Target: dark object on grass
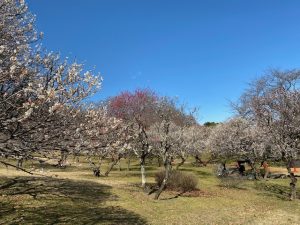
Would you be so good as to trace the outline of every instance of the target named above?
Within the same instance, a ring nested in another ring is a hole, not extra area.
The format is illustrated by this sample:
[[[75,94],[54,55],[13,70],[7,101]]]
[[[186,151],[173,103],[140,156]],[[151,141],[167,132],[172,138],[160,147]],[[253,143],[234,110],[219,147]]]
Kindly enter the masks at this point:
[[[94,168],[93,170],[94,176],[99,177],[100,177],[100,168]]]

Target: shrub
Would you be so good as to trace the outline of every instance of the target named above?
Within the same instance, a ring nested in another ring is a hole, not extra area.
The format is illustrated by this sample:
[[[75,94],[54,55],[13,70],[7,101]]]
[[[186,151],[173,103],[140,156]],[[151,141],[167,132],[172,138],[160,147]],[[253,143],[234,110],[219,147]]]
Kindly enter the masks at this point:
[[[168,190],[172,190],[176,191],[185,192],[195,190],[197,189],[198,181],[197,177],[195,175],[181,172],[181,171],[174,170],[170,172],[170,176],[168,181],[166,187]],[[164,179],[165,175],[165,171],[160,171],[155,174],[155,180],[158,186],[160,186],[162,183]]]

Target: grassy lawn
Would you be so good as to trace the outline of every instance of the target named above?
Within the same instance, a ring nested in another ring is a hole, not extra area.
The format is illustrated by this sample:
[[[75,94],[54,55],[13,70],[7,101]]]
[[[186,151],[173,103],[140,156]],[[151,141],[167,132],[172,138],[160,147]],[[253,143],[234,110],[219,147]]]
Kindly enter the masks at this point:
[[[87,164],[83,161],[63,169],[59,169],[46,165],[42,174],[48,176],[31,176],[11,168],[0,167],[0,224],[141,224],[280,224],[300,224],[300,200],[292,202],[288,201],[289,187],[289,179],[282,179],[263,181],[251,181],[243,180],[239,182],[230,180],[221,181],[213,175],[213,167],[192,167],[189,162],[180,169],[192,173],[199,178],[199,191],[196,195],[188,194],[175,198],[176,192],[164,192],[159,201],[153,200],[153,196],[149,196],[139,187],[140,181],[138,164],[133,164],[129,173],[125,168],[125,161],[121,172],[115,168],[108,177],[95,178]],[[148,182],[154,183],[153,175],[159,169],[154,166],[149,166],[147,171]],[[272,168],[274,172],[282,168]],[[300,187],[298,191],[300,196]]]

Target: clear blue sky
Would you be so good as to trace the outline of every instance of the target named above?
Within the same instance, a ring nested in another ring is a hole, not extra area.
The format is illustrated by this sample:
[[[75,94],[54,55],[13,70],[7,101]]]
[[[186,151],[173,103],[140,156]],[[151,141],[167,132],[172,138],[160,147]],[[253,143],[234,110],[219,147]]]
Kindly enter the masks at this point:
[[[266,0],[193,0],[52,0],[27,0],[30,10],[37,15],[37,25],[39,30],[45,33],[43,43],[47,49],[60,52],[61,54],[85,63],[89,69],[96,65],[96,70],[101,72],[104,78],[103,89],[92,99],[102,99],[108,96],[115,95],[124,90],[132,90],[136,88],[150,88],[162,95],[175,96],[192,107],[198,106],[200,110],[199,115],[199,121],[222,121],[232,114],[227,100],[236,100],[245,88],[248,82],[270,68],[290,69],[300,67],[300,1]]]

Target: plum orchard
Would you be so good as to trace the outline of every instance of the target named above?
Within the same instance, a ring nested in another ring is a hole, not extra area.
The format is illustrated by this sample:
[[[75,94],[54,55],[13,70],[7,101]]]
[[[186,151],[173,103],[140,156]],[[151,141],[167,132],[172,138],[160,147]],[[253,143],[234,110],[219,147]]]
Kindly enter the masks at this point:
[[[70,63],[65,59],[61,59],[59,55],[41,50],[41,36],[35,29],[34,18],[23,1],[9,0],[0,0],[0,163],[12,166],[6,159],[15,159],[19,162],[16,167],[20,170],[23,161],[45,158],[52,159],[59,151],[58,166],[65,167],[68,155],[84,155],[90,164],[95,176],[101,176],[101,160],[109,158],[113,160],[104,175],[108,176],[113,167],[123,158],[135,157],[140,161],[141,186],[146,189],[146,161],[154,157],[161,160],[165,169],[164,176],[159,185],[154,191],[156,200],[168,184],[174,159],[179,157],[181,161],[177,166],[178,170],[190,155],[195,157],[198,163],[202,163],[201,156],[209,151],[211,158],[215,161],[220,161],[244,158],[250,161],[253,172],[256,173],[257,163],[263,160],[285,160],[291,179],[291,199],[296,199],[296,186],[297,180],[290,168],[291,162],[299,156],[300,142],[300,112],[299,71],[274,71],[254,82],[241,98],[235,108],[238,113],[237,117],[222,124],[208,123],[203,126],[197,123],[193,113],[189,113],[172,99],[160,96],[149,90],[137,90],[133,92],[124,92],[96,105],[85,105],[84,100],[101,88],[102,78],[91,71],[84,71],[83,64]]]

